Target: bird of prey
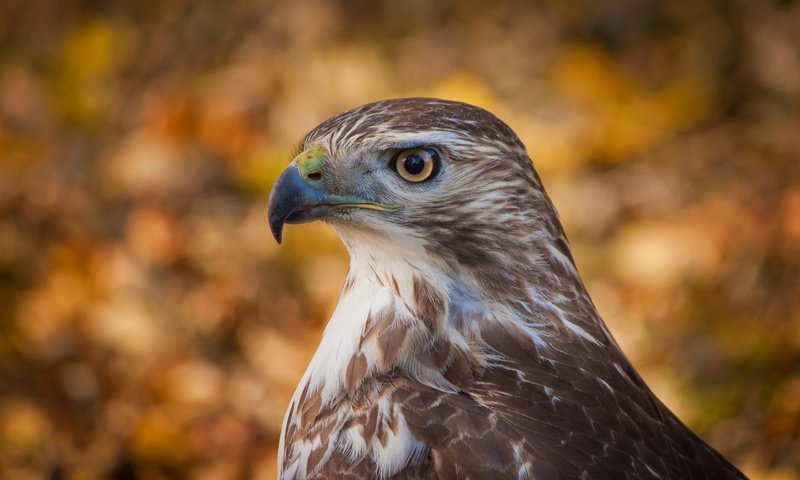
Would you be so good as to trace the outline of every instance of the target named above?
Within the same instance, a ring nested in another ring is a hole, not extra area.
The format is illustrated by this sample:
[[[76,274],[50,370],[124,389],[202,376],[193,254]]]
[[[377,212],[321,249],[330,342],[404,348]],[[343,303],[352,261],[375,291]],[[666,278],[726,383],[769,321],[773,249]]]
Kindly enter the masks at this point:
[[[288,407],[281,436],[279,474],[282,479],[326,478],[383,479],[724,479],[746,477],[689,429],[653,395],[615,342],[593,304],[579,276],[559,218],[521,141],[505,123],[481,108],[458,102],[408,97],[367,104],[328,119],[305,136],[299,153],[275,183],[269,198],[269,222],[273,234],[280,243],[284,224],[323,220],[334,228],[350,254],[350,267],[337,304],[317,350]]]

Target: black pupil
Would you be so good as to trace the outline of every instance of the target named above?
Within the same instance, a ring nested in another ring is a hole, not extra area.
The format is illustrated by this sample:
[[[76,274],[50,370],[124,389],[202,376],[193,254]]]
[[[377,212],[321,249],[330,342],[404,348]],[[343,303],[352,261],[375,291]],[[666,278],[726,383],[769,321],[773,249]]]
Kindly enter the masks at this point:
[[[424,170],[425,166],[425,160],[421,155],[417,154],[412,154],[407,156],[403,164],[404,167],[407,172],[412,175],[418,175]]]

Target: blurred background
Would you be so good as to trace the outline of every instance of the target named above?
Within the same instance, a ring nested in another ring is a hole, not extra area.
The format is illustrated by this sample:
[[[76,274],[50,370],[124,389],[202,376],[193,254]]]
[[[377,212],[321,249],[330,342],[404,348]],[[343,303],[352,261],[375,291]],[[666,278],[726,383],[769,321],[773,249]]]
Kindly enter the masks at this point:
[[[800,17],[800,2],[698,0],[593,2],[548,0],[539,2],[310,0],[158,1],[5,0],[0,11],[0,479],[167,479],[274,478],[282,414],[333,307],[348,264],[346,254],[331,230],[319,224],[289,227],[280,249],[267,231],[268,190],[304,133],[329,116],[368,101],[397,96],[436,96],[479,104],[506,120],[522,137],[565,223],[580,271],[612,331],[650,385],[686,423],[755,479],[800,479]]]

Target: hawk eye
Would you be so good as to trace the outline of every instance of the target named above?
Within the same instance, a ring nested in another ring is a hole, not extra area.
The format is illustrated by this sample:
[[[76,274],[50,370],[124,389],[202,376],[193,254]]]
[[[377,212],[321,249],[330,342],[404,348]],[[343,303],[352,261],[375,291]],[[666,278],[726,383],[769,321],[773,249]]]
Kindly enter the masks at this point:
[[[440,158],[438,152],[429,148],[412,148],[400,152],[395,159],[394,164],[395,169],[401,177],[410,182],[421,182],[430,178],[438,171]]]

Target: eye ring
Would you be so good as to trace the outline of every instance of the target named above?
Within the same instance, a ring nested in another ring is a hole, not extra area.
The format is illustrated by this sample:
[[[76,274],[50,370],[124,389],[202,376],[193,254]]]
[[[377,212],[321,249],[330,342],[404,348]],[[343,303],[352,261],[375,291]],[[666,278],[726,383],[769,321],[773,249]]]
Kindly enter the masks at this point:
[[[431,148],[416,147],[401,151],[395,158],[394,162],[394,169],[402,178],[410,182],[417,183],[430,179],[438,172],[440,164],[440,156],[438,152]]]

